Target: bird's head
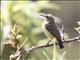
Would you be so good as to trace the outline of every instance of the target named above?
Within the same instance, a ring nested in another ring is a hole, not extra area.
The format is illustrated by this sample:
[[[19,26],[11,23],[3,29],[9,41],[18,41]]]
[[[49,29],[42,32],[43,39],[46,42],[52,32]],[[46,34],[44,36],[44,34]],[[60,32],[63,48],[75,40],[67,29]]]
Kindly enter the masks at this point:
[[[51,22],[55,21],[54,20],[53,16],[50,14],[40,14],[40,16],[44,18],[44,20]]]

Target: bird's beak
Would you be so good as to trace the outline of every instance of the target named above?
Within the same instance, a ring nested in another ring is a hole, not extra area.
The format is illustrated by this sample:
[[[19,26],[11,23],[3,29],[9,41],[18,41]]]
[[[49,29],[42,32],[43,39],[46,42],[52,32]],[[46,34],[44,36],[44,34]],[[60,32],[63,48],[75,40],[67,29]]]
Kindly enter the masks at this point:
[[[46,15],[42,13],[40,15],[41,17],[45,17]]]
[[[41,17],[45,17],[45,15],[40,15]]]
[[[41,12],[40,17],[44,20],[46,20],[46,14],[42,13]]]

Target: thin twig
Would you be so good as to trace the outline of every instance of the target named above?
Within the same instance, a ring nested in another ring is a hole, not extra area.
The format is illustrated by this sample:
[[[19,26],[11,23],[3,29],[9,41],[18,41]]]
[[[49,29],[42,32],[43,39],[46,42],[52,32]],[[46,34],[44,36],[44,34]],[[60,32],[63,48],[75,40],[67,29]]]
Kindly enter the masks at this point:
[[[16,57],[20,56],[26,53],[28,53],[36,49],[40,48],[44,48],[49,47],[55,45],[53,44],[43,44],[45,45],[40,45],[34,46],[30,48],[27,49],[27,50],[19,52],[21,53],[16,56]],[[63,43],[70,43],[71,42],[80,40],[80,36],[70,39],[67,39],[67,41],[63,41]],[[58,45],[58,43],[55,44]]]
[[[24,41],[19,48],[20,50],[24,44],[28,41],[28,36]]]

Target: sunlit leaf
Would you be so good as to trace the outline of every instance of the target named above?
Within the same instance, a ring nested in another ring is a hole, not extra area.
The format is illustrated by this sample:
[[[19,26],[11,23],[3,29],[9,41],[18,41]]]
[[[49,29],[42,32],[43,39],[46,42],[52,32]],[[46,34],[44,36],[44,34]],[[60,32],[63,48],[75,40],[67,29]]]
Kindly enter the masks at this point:
[[[80,25],[80,21],[77,21],[77,24]]]
[[[11,31],[14,36],[16,36],[17,30],[17,26],[18,25],[14,24]]]
[[[4,41],[3,44],[12,44],[14,43],[10,40],[6,41]]]
[[[74,28],[80,35],[80,27],[76,27],[78,28]]]
[[[21,35],[17,35],[16,39],[21,38],[23,36]]]

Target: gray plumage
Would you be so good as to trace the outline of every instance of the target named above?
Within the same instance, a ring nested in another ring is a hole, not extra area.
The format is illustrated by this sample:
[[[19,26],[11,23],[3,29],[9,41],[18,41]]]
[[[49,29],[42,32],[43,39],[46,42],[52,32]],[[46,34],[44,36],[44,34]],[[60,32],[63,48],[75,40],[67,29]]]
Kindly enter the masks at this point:
[[[51,39],[53,39],[53,37],[57,37],[56,38],[58,42],[59,46],[61,49],[64,48],[63,44],[61,40],[62,40],[61,37],[59,30],[56,25],[55,20],[54,22],[54,17],[52,15],[48,14],[45,14],[41,16],[45,17],[45,21],[43,23],[43,28],[45,28],[48,32],[48,33],[44,31],[46,35],[49,39],[49,36]],[[48,35],[46,34],[50,33],[50,35]],[[52,36],[51,38],[50,36],[52,35]],[[45,22],[46,22],[46,23],[45,24]]]

